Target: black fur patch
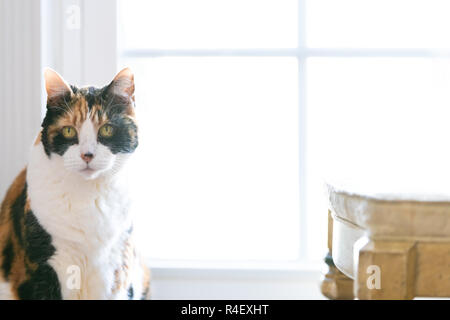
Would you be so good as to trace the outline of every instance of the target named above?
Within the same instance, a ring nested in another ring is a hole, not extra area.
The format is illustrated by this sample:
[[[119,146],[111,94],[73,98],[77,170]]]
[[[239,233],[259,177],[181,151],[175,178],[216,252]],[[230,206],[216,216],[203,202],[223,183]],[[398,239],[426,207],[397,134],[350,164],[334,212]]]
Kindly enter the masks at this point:
[[[11,208],[11,216],[13,224],[14,231],[16,235],[19,245],[23,246],[24,244],[23,234],[24,218],[24,209],[26,204],[27,194],[27,188],[26,183],[21,193],[14,202]]]
[[[31,275],[29,279],[21,284],[18,289],[18,295],[20,299],[27,300],[61,300],[62,298],[60,285],[57,276],[56,272],[46,263],[40,265]]]
[[[114,132],[112,137],[106,138],[98,136],[98,141],[108,147],[113,154],[122,153],[132,153],[137,148],[138,144],[137,126],[136,126],[135,122],[126,116],[126,111],[131,103],[130,99],[126,97],[113,94],[111,84],[101,89],[103,90],[102,95],[103,108],[102,112],[106,114],[107,118],[109,119],[108,123],[114,127]]]
[[[56,273],[48,263],[48,259],[55,253],[55,249],[51,242],[52,242],[51,236],[44,230],[31,210],[25,212],[27,189],[26,183],[21,194],[16,200],[11,208],[11,214],[13,221],[14,231],[19,243],[25,250],[25,254],[28,258],[29,263],[26,263],[26,271],[28,280],[22,283],[18,289],[18,295],[20,299],[62,299],[60,284]],[[5,252],[12,249],[12,244],[10,249],[8,249],[8,245],[4,248],[4,256],[9,256]],[[4,271],[8,269],[4,262],[2,267]],[[10,255],[11,261],[14,256]],[[36,264],[33,267],[30,263]]]
[[[137,128],[133,121],[118,114],[114,114],[109,118],[110,120],[108,123],[114,127],[114,132],[112,137],[106,138],[99,135],[98,137],[98,141],[109,148],[113,154],[122,153],[132,153],[136,149],[138,145],[137,132]]]
[[[142,294],[141,299],[142,300],[147,300],[147,298],[150,288],[148,287],[147,286]]]
[[[26,214],[25,221],[26,252],[31,262],[34,262],[39,264],[46,263],[51,257],[55,253],[55,249],[51,242],[52,240],[51,236],[44,230],[33,213],[30,211]]]
[[[134,290],[132,286],[133,285],[131,285],[128,290],[128,297],[131,301],[133,299],[134,295]]]
[[[12,264],[14,257],[14,249],[11,240],[9,240],[3,250],[3,258],[2,267],[3,273],[5,278],[8,279],[11,269]]]
[[[96,88],[92,87],[88,87],[88,88],[83,90],[82,92],[84,97],[85,97],[88,107],[89,111],[91,110],[93,105],[95,104],[102,105],[103,103],[103,88],[101,89]]]
[[[70,87],[73,93],[76,94],[79,90],[76,86],[70,85]]]
[[[63,136],[60,132],[53,138],[53,141],[51,151],[57,154],[62,155],[66,152],[69,147],[75,144],[78,144],[78,139],[77,135],[72,139],[68,139]]]

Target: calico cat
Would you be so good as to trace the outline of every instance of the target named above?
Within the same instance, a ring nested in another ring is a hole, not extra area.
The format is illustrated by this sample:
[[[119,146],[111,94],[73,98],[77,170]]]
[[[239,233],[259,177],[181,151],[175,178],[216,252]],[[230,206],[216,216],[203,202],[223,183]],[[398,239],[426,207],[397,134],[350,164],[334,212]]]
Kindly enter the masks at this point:
[[[133,231],[126,185],[126,175],[123,169],[125,163],[138,146],[138,132],[134,109],[134,77],[130,69],[126,68],[117,74],[113,81],[103,88],[69,86],[56,71],[46,69],[44,73],[47,95],[47,109],[41,130],[32,148],[27,167],[19,174],[9,189],[1,206],[0,215],[0,299],[144,299],[148,297],[149,287],[149,271],[139,258],[133,242]]]

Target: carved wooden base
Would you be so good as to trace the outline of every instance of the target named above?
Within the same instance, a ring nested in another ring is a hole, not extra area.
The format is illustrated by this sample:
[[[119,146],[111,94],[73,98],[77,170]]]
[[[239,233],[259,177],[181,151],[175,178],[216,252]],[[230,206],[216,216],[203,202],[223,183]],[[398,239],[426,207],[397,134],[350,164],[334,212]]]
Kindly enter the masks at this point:
[[[346,300],[354,299],[353,288],[353,280],[344,275],[341,271],[338,270],[334,264],[330,253],[325,257],[325,262],[328,268],[328,272],[324,275],[321,284],[321,291],[324,296],[330,299],[337,300],[343,299]]]
[[[360,254],[355,254],[355,261],[358,266],[356,277],[355,289],[358,299],[391,299],[398,300],[413,299],[415,294],[415,275],[416,253],[414,242],[376,241],[362,238],[355,245],[355,250]]]
[[[333,261],[332,254],[333,225],[333,221],[331,211],[328,211],[328,253],[324,260],[327,267],[327,273],[323,276],[321,284],[321,291],[324,296],[330,299],[336,300],[341,299],[354,299],[353,288],[353,280],[349,278],[340,271],[338,270]]]
[[[417,297],[450,297],[450,201],[441,202],[425,201],[382,200],[334,191],[330,195],[333,212],[329,212],[328,248],[330,252],[326,259],[328,270],[321,285],[322,292],[327,297],[333,299],[349,299],[353,298],[373,300],[394,299],[413,299]],[[344,276],[349,275],[354,281]]]

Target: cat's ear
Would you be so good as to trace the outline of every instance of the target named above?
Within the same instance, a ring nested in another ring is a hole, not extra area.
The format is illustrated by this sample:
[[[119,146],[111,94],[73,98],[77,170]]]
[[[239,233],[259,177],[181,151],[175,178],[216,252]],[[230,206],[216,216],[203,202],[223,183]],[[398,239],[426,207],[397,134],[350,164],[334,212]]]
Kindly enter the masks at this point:
[[[111,93],[126,98],[131,98],[134,102],[134,92],[135,88],[134,81],[134,75],[130,68],[125,68],[118,73],[108,87]]]
[[[65,80],[55,71],[49,68],[44,68],[44,75],[45,83],[48,99],[51,100],[60,97],[64,97],[72,94],[72,90]]]

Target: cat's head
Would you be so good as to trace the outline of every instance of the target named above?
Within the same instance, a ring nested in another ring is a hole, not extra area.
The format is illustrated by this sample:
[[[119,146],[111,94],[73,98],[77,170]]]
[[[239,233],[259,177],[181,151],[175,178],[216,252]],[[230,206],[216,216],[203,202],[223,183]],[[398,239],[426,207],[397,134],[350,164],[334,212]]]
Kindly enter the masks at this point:
[[[107,173],[116,171],[136,148],[138,144],[137,125],[135,120],[134,105],[134,76],[130,69],[126,68],[118,73],[110,84],[102,88],[87,87],[83,88],[68,85],[60,75],[51,69],[46,69],[44,73],[47,95],[47,112],[42,124],[41,139],[45,152],[49,158],[60,156],[66,170],[76,173],[87,179],[94,179]]]

